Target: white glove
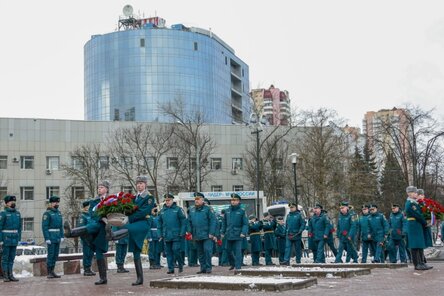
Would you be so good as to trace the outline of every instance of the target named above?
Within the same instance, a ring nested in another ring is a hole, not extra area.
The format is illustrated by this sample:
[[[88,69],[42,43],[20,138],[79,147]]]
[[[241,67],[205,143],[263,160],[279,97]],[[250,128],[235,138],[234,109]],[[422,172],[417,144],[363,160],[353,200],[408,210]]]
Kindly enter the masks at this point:
[[[125,217],[122,222],[125,226],[128,222],[129,221],[128,216],[125,216]]]
[[[101,220],[106,224],[108,224],[107,218],[105,217],[104,216]]]
[[[49,245],[51,244],[51,241],[50,240],[46,240],[46,244]]]
[[[61,238],[60,240],[61,244],[64,240],[64,238]]]
[[[0,246],[2,246],[3,245],[3,241],[0,241]]]
[[[148,242],[151,242],[152,240],[152,238],[148,239]]]

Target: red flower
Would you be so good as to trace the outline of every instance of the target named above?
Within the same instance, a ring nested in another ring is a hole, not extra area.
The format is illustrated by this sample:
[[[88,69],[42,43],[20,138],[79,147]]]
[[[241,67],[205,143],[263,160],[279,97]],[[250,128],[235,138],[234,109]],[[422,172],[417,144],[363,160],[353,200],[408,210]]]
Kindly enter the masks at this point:
[[[217,244],[218,246],[222,246],[222,240],[218,239],[220,240],[217,240]]]
[[[343,236],[347,236],[348,232],[347,230],[343,230],[342,233]]]
[[[313,233],[308,233],[308,237],[313,237]]]
[[[192,240],[192,234],[191,233],[187,233],[185,236],[185,239],[188,241]]]

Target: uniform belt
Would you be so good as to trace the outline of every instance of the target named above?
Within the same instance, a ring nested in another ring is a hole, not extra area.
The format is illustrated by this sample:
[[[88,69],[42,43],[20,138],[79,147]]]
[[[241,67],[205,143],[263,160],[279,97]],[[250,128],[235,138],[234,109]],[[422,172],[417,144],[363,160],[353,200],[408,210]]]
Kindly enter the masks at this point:
[[[274,233],[274,231],[272,230],[268,231],[264,231],[264,234],[269,233]]]
[[[49,232],[58,232],[61,230],[59,229],[48,229]]]
[[[2,230],[3,233],[18,233],[18,230]]]
[[[259,235],[262,233],[258,232],[254,232],[249,234],[251,235],[249,236],[254,235]]]
[[[157,228],[151,228],[152,232],[153,231],[157,230]]]
[[[412,217],[411,218],[407,218],[408,221],[414,221],[417,219]]]

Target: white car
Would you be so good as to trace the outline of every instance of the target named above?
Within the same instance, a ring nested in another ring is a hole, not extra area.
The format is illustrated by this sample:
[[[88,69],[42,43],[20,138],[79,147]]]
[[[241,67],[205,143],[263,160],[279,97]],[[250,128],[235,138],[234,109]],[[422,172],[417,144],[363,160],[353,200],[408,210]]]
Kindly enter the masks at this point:
[[[47,248],[45,247],[33,245],[29,245],[25,246],[17,246],[16,252],[16,256],[27,255],[46,255],[47,253]]]

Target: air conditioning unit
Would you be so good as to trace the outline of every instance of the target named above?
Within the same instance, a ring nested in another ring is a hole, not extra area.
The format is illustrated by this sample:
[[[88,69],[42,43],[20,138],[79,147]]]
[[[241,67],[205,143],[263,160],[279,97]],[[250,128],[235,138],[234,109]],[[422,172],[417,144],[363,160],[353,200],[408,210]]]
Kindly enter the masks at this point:
[[[237,169],[232,169],[231,172],[232,175],[237,175]]]
[[[14,157],[12,161],[13,163],[17,163],[20,161],[18,159]]]
[[[52,173],[50,169],[46,169],[46,175],[51,175],[51,173]]]

